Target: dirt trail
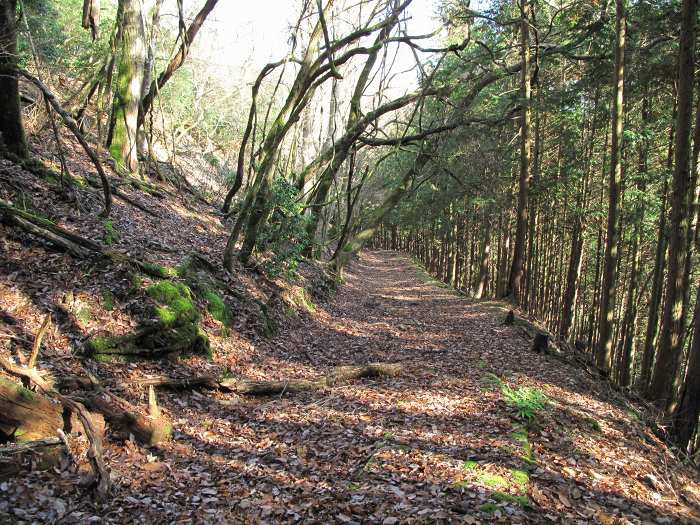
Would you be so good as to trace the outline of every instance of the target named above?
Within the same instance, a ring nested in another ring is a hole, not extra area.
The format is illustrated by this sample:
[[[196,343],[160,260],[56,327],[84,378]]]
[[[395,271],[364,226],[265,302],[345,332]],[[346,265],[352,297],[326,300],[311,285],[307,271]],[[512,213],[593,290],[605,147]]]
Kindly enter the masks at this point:
[[[222,393],[162,393],[162,406],[174,416],[175,441],[161,450],[144,451],[135,446],[110,446],[107,459],[115,477],[116,496],[105,508],[58,486],[49,499],[59,497],[70,507],[64,521],[69,523],[101,516],[108,522],[181,523],[541,523],[694,523],[698,515],[698,485],[623,404],[610,402],[612,394],[605,385],[551,357],[531,353],[520,328],[501,325],[504,313],[498,303],[472,302],[429,280],[406,257],[390,252],[368,252],[349,267],[346,283],[332,300],[273,339],[259,345],[233,369],[253,378],[318,377],[335,365],[399,360],[406,367],[403,376],[361,381],[321,391],[254,399]],[[504,400],[498,378],[514,390],[523,387],[538,388],[550,402],[527,426]]]

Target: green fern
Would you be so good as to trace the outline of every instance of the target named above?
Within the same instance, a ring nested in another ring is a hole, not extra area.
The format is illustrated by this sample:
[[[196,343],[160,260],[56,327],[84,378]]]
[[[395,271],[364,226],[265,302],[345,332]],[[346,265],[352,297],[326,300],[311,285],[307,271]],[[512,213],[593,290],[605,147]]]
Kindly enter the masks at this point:
[[[507,404],[516,410],[518,417],[531,421],[538,413],[546,408],[548,401],[547,397],[538,389],[530,387],[521,387],[514,389],[506,384],[502,384],[501,391],[503,396]]]

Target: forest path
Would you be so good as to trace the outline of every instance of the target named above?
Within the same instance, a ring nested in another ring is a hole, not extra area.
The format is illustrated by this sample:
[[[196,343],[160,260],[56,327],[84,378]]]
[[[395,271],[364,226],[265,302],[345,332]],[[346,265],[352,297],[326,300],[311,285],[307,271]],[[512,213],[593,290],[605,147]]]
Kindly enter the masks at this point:
[[[173,513],[184,519],[188,509],[206,510],[205,522],[245,521],[255,523],[575,523],[693,523],[692,510],[678,498],[696,499],[698,486],[667,466],[675,461],[627,410],[606,400],[612,392],[583,372],[550,357],[532,353],[520,327],[502,326],[502,304],[470,301],[438,285],[403,256],[392,252],[367,252],[347,270],[347,281],[336,297],[307,320],[275,337],[251,356],[248,375],[267,378],[317,377],[334,365],[399,360],[406,367],[402,376],[361,381],[319,392],[288,394],[260,400],[219,394],[219,404],[190,398],[188,423],[180,422],[174,451],[182,452],[181,458],[168,454],[168,495],[180,484],[183,492],[203,484],[213,488],[199,499],[179,501]],[[540,389],[551,403],[526,427],[504,400],[495,374],[514,389],[524,386]]]

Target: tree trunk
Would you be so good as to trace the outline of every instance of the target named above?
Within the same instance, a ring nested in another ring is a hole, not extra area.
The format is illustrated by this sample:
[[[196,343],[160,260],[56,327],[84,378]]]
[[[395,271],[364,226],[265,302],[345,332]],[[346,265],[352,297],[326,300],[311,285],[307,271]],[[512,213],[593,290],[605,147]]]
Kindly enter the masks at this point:
[[[616,271],[618,256],[618,233],[617,229],[619,188],[622,167],[621,154],[623,135],[624,111],[623,107],[624,93],[624,68],[626,37],[626,0],[616,0],[615,85],[615,93],[613,101],[611,151],[607,232],[600,304],[599,331],[596,353],[596,365],[605,373],[609,373],[612,363],[613,317],[615,298],[615,289]]]
[[[688,446],[693,435],[697,431],[700,414],[700,286],[698,286],[696,296],[693,337],[688,362],[684,385],[681,391],[674,419],[672,432],[678,445],[682,451],[688,451]]]
[[[668,193],[668,177],[664,175],[661,205],[659,213],[659,222],[655,254],[655,260],[652,281],[652,288],[648,311],[648,315],[640,375],[638,386],[640,391],[646,393],[650,383],[653,363],[657,342],[659,314],[663,291],[663,280],[665,268],[667,239],[666,224],[667,217],[666,208]],[[672,123],[669,133],[669,138],[667,162],[667,168],[671,168],[673,156],[674,127]],[[673,120],[675,121],[677,109],[674,96]]]
[[[688,196],[690,180],[690,139],[694,76],[695,40],[695,29],[697,10],[697,0],[683,0],[682,21],[679,54],[678,83],[678,107],[676,127],[674,167],[669,222],[669,233],[668,272],[660,342],[649,392],[651,399],[668,414],[673,413],[675,406],[675,398],[678,387],[678,369],[682,352],[684,324],[684,308],[683,271],[685,263],[688,222]]]
[[[11,153],[21,158],[26,158],[29,154],[23,126],[17,75],[16,71],[17,57],[16,0],[3,0],[0,4],[0,94],[0,143]]]
[[[524,274],[524,258],[528,217],[528,196],[530,180],[531,148],[530,130],[531,126],[531,88],[529,35],[528,4],[526,0],[521,0],[521,15],[523,19],[520,25],[521,49],[521,98],[522,110],[520,131],[521,135],[520,164],[516,218],[516,233],[515,237],[513,259],[506,291],[506,296],[512,297],[515,302],[521,301],[521,291]]]
[[[122,15],[122,29],[121,50],[112,113],[113,129],[109,146],[112,155],[118,167],[135,174],[138,170],[138,155],[137,124],[144,70],[145,55],[144,30],[140,9],[140,2],[136,0],[120,0],[120,8]]]

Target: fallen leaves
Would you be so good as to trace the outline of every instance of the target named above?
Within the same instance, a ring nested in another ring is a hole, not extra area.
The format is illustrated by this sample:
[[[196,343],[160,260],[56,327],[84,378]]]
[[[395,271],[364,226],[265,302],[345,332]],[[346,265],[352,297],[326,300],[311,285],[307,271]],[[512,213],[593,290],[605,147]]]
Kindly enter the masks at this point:
[[[408,260],[393,253],[366,253],[347,270],[347,281],[332,301],[281,323],[279,336],[266,341],[247,328],[245,311],[239,312],[227,337],[212,334],[214,362],[198,358],[126,365],[89,365],[93,373],[107,377],[134,403],[146,403],[144,390],[131,386],[135,378],[182,373],[216,374],[223,370],[235,375],[259,379],[320,377],[338,365],[385,361],[402,363],[409,372],[399,377],[364,380],[336,388],[257,399],[210,391],[159,392],[159,405],[174,421],[175,441],[155,451],[109,436],[106,453],[115,483],[114,499],[98,509],[86,493],[74,490],[75,474],[66,468],[56,472],[31,472],[12,484],[0,483],[0,520],[11,522],[191,522],[194,515],[203,523],[467,523],[641,523],[645,520],[661,525],[666,515],[680,523],[692,519],[692,500],[699,493],[697,477],[673,460],[653,438],[643,439],[621,403],[607,396],[583,372],[531,352],[514,329],[501,326],[501,314],[487,303],[471,302],[422,280]],[[129,275],[121,269],[92,267],[10,239],[1,255],[0,308],[18,322],[13,326],[3,322],[2,332],[35,334],[45,305],[62,305],[67,312],[45,342],[62,357],[49,363],[60,373],[84,366],[72,351],[84,333],[107,325],[117,333],[130,330],[140,306],[119,294],[131,285]],[[195,249],[212,251],[214,261],[225,241],[225,230],[207,209],[196,213],[168,200],[160,202],[161,225],[115,202],[115,224],[122,230],[118,247],[140,254],[147,240],[159,236],[163,245],[185,252]],[[502,402],[500,392],[482,379],[490,373],[514,386],[540,389],[553,402],[524,434],[516,415]],[[253,274],[226,277],[232,290],[265,296]],[[100,224],[87,219],[75,225],[86,235],[100,235]],[[109,285],[118,307],[107,311],[102,290]],[[159,262],[175,265],[177,254],[168,253]],[[677,480],[654,469],[677,470]],[[466,463],[480,465],[473,473],[465,471]],[[70,301],[61,301],[70,290]]]

